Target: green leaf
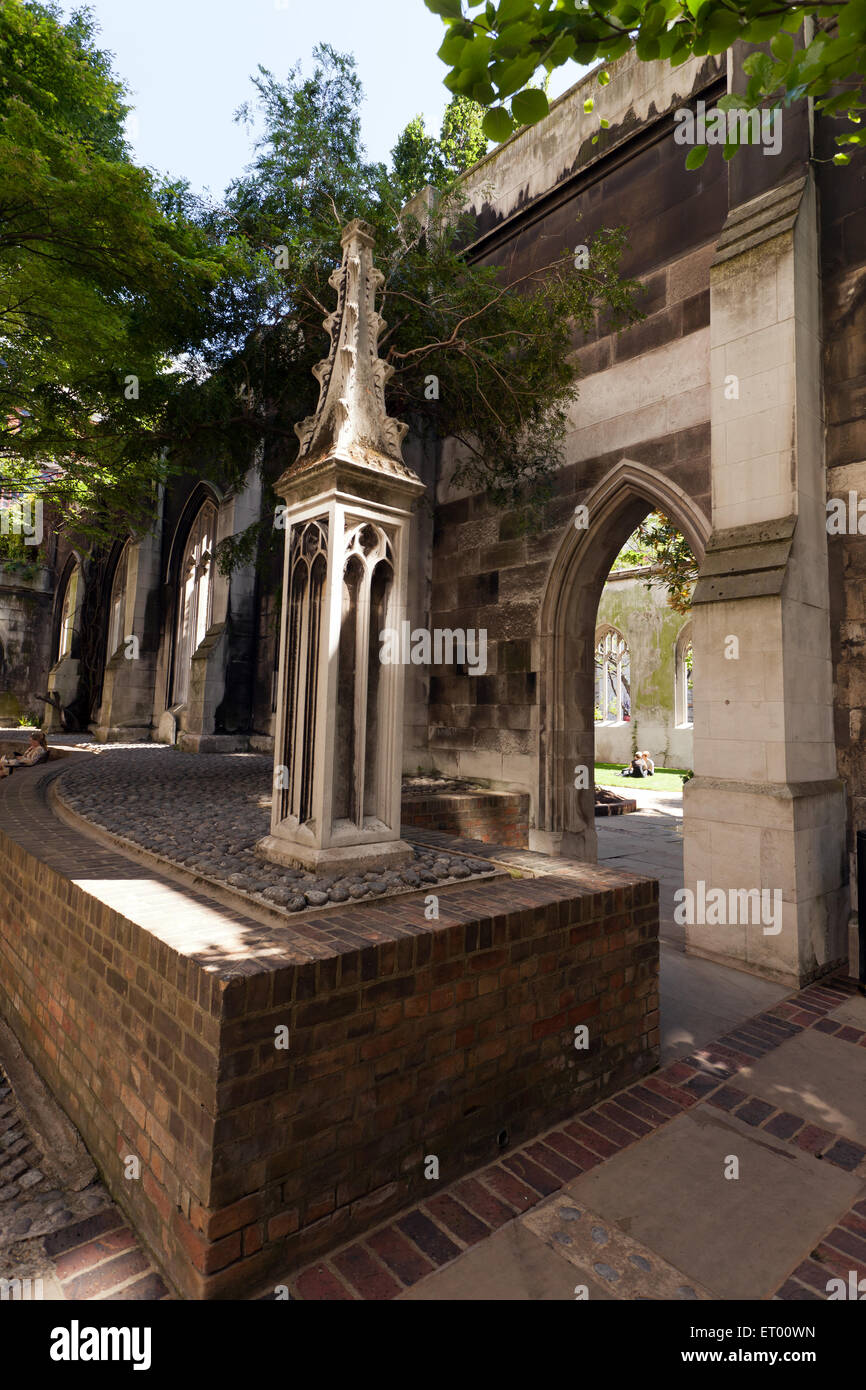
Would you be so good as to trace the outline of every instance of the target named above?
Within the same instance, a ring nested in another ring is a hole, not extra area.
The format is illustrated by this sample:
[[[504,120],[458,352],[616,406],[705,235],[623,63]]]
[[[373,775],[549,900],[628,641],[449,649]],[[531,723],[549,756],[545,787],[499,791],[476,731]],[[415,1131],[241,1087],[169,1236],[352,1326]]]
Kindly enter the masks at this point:
[[[512,113],[515,120],[524,125],[531,125],[546,116],[549,112],[549,104],[546,95],[538,89],[528,89],[515,95],[511,104]]]
[[[515,124],[507,110],[502,105],[490,109],[485,115],[482,125],[483,132],[490,139],[497,143],[501,143],[509,138],[515,128]]]
[[[534,7],[532,0],[500,0],[496,16],[496,27],[500,32],[508,25],[517,20],[521,20],[530,15]]]
[[[685,163],[685,167],[690,170],[700,168],[706,159],[709,152],[709,146],[705,145],[698,145],[690,150]]]
[[[651,36],[645,38],[642,34],[637,40],[635,47],[638,58],[642,61],[651,61],[657,59],[660,55],[660,42],[658,38]]]
[[[496,65],[492,74],[494,83],[499,93],[500,99],[507,97],[523,88],[531,79],[535,71],[536,61],[534,56],[529,59],[521,59],[513,60],[501,65]]]
[[[726,94],[717,100],[716,105],[719,109],[726,112],[734,110],[749,109],[748,103],[743,96],[733,93]]]
[[[583,106],[584,113],[588,114],[592,112],[594,108],[594,99],[590,97],[584,101]]]
[[[610,75],[607,71],[603,70],[598,74],[598,81],[599,85],[604,86],[608,85],[610,81]]]
[[[840,166],[849,164],[851,159],[850,155],[839,152],[833,158],[833,163]]]
[[[779,29],[780,22],[778,17],[762,17],[758,16],[741,29],[741,37],[747,38],[750,42],[761,43],[772,39]]]
[[[717,54],[724,51],[740,36],[742,28],[739,16],[728,12],[718,12],[712,16],[711,22],[705,28],[703,38],[703,51],[710,54]],[[697,43],[694,50],[698,51]]]
[[[838,28],[839,34],[848,37],[855,37],[866,38],[866,0],[848,0],[838,17]]]
[[[771,51],[778,61],[785,63],[789,63],[793,53],[793,36],[784,32],[779,32],[771,39],[770,44]]]
[[[435,14],[445,18],[460,19],[462,15],[461,0],[425,0],[426,7]]]
[[[516,57],[525,56],[525,51],[530,45],[535,37],[535,30],[531,25],[523,22],[517,22],[508,25],[500,34],[495,44],[495,56],[512,56]]]
[[[648,37],[658,33],[665,27],[667,18],[665,5],[657,2],[648,6],[641,28],[641,34]]]

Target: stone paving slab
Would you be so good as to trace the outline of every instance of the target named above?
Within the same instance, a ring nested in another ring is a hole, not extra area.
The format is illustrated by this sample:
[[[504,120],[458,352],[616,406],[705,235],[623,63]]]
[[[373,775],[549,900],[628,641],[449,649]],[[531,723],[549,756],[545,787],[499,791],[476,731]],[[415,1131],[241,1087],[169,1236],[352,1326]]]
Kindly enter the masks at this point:
[[[664,941],[660,953],[661,1053],[662,1063],[687,1055],[697,1047],[708,1043],[741,1020],[786,998],[790,987],[695,957],[688,957]]]
[[[557,1200],[596,1213],[618,1258],[635,1254],[654,1268],[659,1258],[684,1280],[680,1287],[719,1298],[828,1299],[830,1278],[866,1277],[866,1149],[761,1100],[744,1089],[754,1063],[782,1049],[853,1000],[856,983],[841,977],[816,983],[744,1021],[711,1044],[668,1066],[461,1180],[331,1256],[284,1278],[292,1298],[304,1300],[403,1299],[570,1298],[563,1268],[569,1246],[544,1242],[534,1216]],[[581,1279],[591,1297],[610,1298],[615,1282],[597,1277]],[[730,1153],[741,1159],[740,1179],[724,1179],[723,1162]],[[630,1298],[657,1297],[649,1288],[633,1283]],[[851,1044],[834,1037],[837,1050]]]
[[[820,1031],[815,1027],[805,1031],[778,1051],[762,1059],[746,1070],[743,1084],[747,1090],[778,1108],[804,1115],[812,1124],[866,1145],[866,1051],[858,1047],[845,1047],[844,1041]]]
[[[589,1298],[593,1300],[612,1301],[614,1296],[601,1278],[581,1271],[580,1278],[569,1260],[542,1241],[520,1221],[515,1221],[489,1237],[483,1244],[467,1251],[459,1260],[432,1274],[421,1283],[397,1295],[401,1301],[574,1301],[577,1282],[587,1285]]]
[[[824,1231],[866,1191],[861,1178],[824,1165],[810,1154],[755,1133],[737,1118],[702,1107],[672,1121],[669,1126],[568,1185],[568,1192],[577,1205],[585,1204],[721,1298],[763,1299],[771,1296],[795,1264],[819,1241]],[[739,1179],[725,1179],[725,1169],[732,1155],[739,1160]]]
[[[574,1265],[591,1298],[590,1281],[599,1281],[607,1291],[606,1296],[620,1300],[638,1300],[706,1301],[713,1297],[710,1291],[662,1259],[652,1250],[636,1241],[622,1229],[582,1203],[576,1203],[570,1194],[552,1199],[521,1218],[520,1223]]]
[[[855,995],[843,1004],[831,1011],[828,1017],[844,1025],[849,1025],[866,1033],[866,997]]]

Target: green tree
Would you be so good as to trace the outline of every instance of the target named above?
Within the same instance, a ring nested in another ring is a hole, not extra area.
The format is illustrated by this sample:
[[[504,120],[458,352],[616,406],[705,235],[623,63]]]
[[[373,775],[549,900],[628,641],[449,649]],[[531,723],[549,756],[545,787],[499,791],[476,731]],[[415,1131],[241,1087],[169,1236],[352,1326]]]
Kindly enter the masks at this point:
[[[440,174],[436,139],[427,132],[424,116],[419,114],[410,121],[400,135],[391,153],[393,176],[403,198],[407,201],[424,187],[435,182]]]
[[[238,112],[239,120],[254,117],[262,134],[247,172],[233,183],[216,218],[214,234],[241,239],[255,258],[257,276],[233,282],[226,291],[226,331],[198,349],[178,426],[201,455],[243,471],[256,444],[270,479],[296,457],[295,422],[312,413],[319,395],[311,369],[328,350],[322,323],[335,304],[329,277],[341,261],[341,228],[355,216],[372,223],[376,236],[376,262],[386,278],[378,307],[387,321],[379,349],[395,371],[386,386],[389,413],[461,445],[458,478],[488,491],[496,502],[514,507],[542,506],[558,462],[576,382],[568,360],[576,329],[591,330],[598,312],[609,313],[617,326],[635,321],[636,283],[621,279],[618,268],[625,237],[617,230],[601,232],[590,245],[590,268],[576,271],[573,248],[551,255],[550,264],[513,281],[495,267],[472,265],[461,252],[475,225],[461,208],[459,188],[444,191],[429,227],[401,214],[405,190],[383,165],[367,160],[360,138],[361,88],[352,58],[325,46],[315,49],[312,72],[295,67],[284,82],[262,68],[254,79],[255,101]],[[224,548],[224,565],[252,556],[265,538],[259,525]]]
[[[96,45],[93,22],[85,9],[64,22],[58,6],[7,0],[0,8],[0,467],[7,485],[36,486],[47,460],[57,465],[51,491],[64,510],[108,533],[152,515],[152,484],[166,472],[159,460],[159,422],[184,375],[176,361],[210,328],[212,292],[224,274],[239,263],[238,252],[208,236],[184,185],[162,183],[132,162],[124,139],[125,89]]]
[[[443,190],[487,153],[488,141],[483,129],[485,114],[483,106],[465,97],[456,94],[450,101],[444,113],[438,141],[427,132],[423,115],[415,116],[401,134],[391,154],[394,179],[406,201],[428,184]]]
[[[698,575],[698,565],[690,546],[678,528],[659,512],[654,510],[637,527],[615,560],[612,570],[653,565],[655,572],[647,581],[647,588],[658,586],[666,589],[668,605],[676,612],[684,614],[690,611],[692,594]]]
[[[622,232],[601,232],[591,243],[589,268],[576,272],[571,249],[514,283],[493,267],[473,266],[460,252],[473,230],[454,189],[444,190],[431,227],[401,216],[404,190],[384,165],[367,160],[360,136],[361,87],[352,58],[321,46],[307,76],[296,66],[284,81],[259,68],[251,103],[236,114],[240,122],[256,111],[262,132],[249,167],[217,204],[194,199],[185,184],[162,184],[130,161],[122,138],[123,93],[83,16],[64,26],[53,9],[16,0],[0,12],[0,59],[28,76],[12,96],[0,87],[0,198],[13,212],[0,253],[0,352],[6,364],[2,403],[11,422],[0,439],[5,475],[24,489],[45,459],[58,465],[48,491],[58,511],[99,540],[152,518],[154,486],[172,470],[208,474],[226,487],[241,482],[255,460],[268,482],[296,456],[295,423],[311,413],[319,393],[311,368],[328,350],[322,321],[335,304],[328,278],[341,261],[340,228],[355,216],[373,223],[385,283],[380,306],[389,324],[380,346],[395,370],[388,387],[389,412],[462,443],[459,476],[486,488],[502,503],[540,506],[559,459],[575,383],[567,358],[577,329],[590,330],[599,311],[621,326],[636,319],[636,284],[619,277]],[[223,563],[266,551],[260,525],[225,548]],[[453,131],[452,169],[476,148]]]
[[[848,164],[851,149],[866,144],[866,133],[858,129],[866,102],[866,0],[676,0],[505,0],[426,0],[427,7],[445,20],[449,30],[438,54],[450,69],[445,86],[486,106],[485,132],[499,142],[520,125],[533,123],[548,113],[547,97],[530,86],[539,69],[548,73],[570,61],[585,64],[612,61],[634,48],[641,61],[667,60],[676,67],[693,55],[720,54],[738,40],[770,46],[770,52],[754,51],[743,65],[749,80],[745,91],[723,99],[722,107],[753,106],[765,100],[779,106],[807,96],[815,99],[816,110],[850,122],[834,137],[840,148],[833,162]],[[802,45],[793,38],[809,19]],[[606,72],[599,73],[602,85],[609,80]],[[729,158],[737,146],[725,148]]]
[[[485,111],[480,104],[459,94],[453,97],[444,113],[439,140],[439,152],[446,174],[454,178],[483,158],[488,149],[488,140],[483,130]]]

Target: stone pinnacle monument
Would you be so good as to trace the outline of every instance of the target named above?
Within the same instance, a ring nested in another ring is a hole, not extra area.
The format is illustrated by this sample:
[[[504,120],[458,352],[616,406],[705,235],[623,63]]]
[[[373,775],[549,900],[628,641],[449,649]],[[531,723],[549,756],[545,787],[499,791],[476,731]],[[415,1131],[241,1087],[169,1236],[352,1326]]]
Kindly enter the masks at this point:
[[[356,219],[343,230],[343,263],[329,278],[339,302],[324,324],[331,337],[330,355],[313,369],[321,388],[316,413],[295,427],[301,443],[298,457],[275,485],[286,503],[286,537],[271,833],[257,847],[268,860],[323,872],[344,872],[407,861],[413,852],[400,837],[404,669],[380,661],[380,632],[399,627],[405,605],[411,513],[425,487],[402,459],[402,442],[408,427],[386,416],[384,386],[393,369],[378,356],[378,338],[384,322],[374,305],[384,278],[374,266],[371,227]]]

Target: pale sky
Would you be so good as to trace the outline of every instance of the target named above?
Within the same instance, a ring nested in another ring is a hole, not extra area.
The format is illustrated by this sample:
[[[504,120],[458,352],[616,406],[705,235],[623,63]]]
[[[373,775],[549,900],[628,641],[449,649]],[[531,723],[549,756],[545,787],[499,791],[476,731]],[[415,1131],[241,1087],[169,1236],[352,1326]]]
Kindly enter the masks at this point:
[[[446,29],[420,0],[91,0],[90,6],[100,27],[99,46],[115,54],[115,70],[130,86],[134,115],[127,131],[138,162],[189,180],[194,189],[222,193],[229,180],[241,172],[251,155],[251,136],[231,120],[234,112],[253,92],[248,79],[260,63],[282,78],[299,58],[309,71],[312,48],[322,41],[355,55],[364,89],[363,134],[371,158],[386,160],[404,125],[420,111],[436,134],[449,94],[442,82],[448,68],[435,56]],[[576,80],[582,70],[571,64],[552,75],[550,96],[557,96]],[[64,14],[79,6],[64,0]]]

